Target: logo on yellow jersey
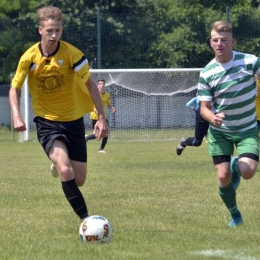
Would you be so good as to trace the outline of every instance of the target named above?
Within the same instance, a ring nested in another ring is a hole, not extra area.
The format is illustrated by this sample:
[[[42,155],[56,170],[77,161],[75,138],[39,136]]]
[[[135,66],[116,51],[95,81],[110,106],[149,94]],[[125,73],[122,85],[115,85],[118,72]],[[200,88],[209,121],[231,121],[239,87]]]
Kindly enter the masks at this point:
[[[58,63],[60,67],[62,66],[63,62],[63,60],[58,59]]]
[[[41,88],[43,92],[47,93],[51,93],[56,92],[61,90],[61,86],[63,85],[63,75],[57,70],[53,71],[50,71],[52,72],[37,75],[36,78],[38,84],[38,88]]]

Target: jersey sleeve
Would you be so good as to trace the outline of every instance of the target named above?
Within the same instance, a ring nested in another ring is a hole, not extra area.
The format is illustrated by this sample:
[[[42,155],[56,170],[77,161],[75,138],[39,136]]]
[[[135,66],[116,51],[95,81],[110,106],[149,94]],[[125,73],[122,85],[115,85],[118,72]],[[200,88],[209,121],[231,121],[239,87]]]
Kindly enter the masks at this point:
[[[258,77],[259,79],[260,77],[260,58],[256,57],[256,61],[254,67],[255,72],[254,70],[254,72]]]
[[[198,100],[201,101],[212,101],[213,97],[213,92],[207,81],[207,80],[203,72],[203,70],[200,74],[199,78],[198,87]]]
[[[186,103],[186,107],[190,108],[191,109],[196,109],[196,99],[198,98],[194,97],[196,98],[193,98],[189,101]]]
[[[73,52],[71,57],[72,61],[72,69],[77,73],[78,73],[80,78],[86,83],[91,75],[89,70],[90,68],[88,60],[83,53],[75,48],[74,53]]]
[[[22,88],[24,82],[27,75],[29,71],[29,69],[32,63],[33,62],[29,59],[24,58],[24,56],[22,56],[19,62],[14,78],[12,80],[11,85],[13,88],[20,89]]]

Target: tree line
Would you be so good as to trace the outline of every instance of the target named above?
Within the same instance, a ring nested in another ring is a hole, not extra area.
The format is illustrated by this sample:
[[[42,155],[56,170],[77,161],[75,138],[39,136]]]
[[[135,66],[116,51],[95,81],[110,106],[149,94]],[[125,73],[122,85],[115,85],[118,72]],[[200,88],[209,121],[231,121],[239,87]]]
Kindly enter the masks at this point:
[[[54,5],[62,9],[64,16],[64,29],[62,39],[73,44],[82,50],[88,59],[92,68],[107,68],[111,69],[124,68],[199,68],[204,66],[212,59],[213,54],[209,44],[209,36],[212,23],[217,20],[229,20],[233,26],[233,33],[236,40],[235,50],[260,55],[260,19],[259,0],[221,0],[217,1],[207,0],[106,0],[56,0]],[[12,75],[15,71],[20,57],[31,45],[40,40],[36,10],[42,6],[53,5],[53,0],[1,0],[0,5],[0,84],[9,83]],[[100,20],[100,45],[98,45],[98,34],[96,30]],[[101,64],[98,64],[98,54],[100,50]],[[96,11],[100,9],[100,17]]]

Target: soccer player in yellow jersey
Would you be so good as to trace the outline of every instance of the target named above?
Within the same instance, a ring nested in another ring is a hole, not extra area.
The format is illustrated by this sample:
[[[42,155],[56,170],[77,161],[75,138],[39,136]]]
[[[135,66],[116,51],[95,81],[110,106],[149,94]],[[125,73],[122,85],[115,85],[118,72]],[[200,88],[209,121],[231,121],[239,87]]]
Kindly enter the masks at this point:
[[[110,95],[109,93],[105,91],[105,81],[104,79],[100,79],[99,81],[98,79],[98,88],[101,96],[103,109],[104,111],[107,123],[108,123],[106,111],[106,107],[108,107],[113,113],[116,111],[115,107],[111,106],[110,101]],[[90,113],[90,118],[92,121],[92,126],[94,130],[95,128],[95,126],[98,120],[98,112],[96,108],[94,106],[94,110]],[[106,135],[105,137],[103,137],[100,148],[98,152],[101,153],[106,153],[104,149],[106,145],[108,138]],[[91,134],[93,135],[85,135],[86,141],[93,139],[97,139],[96,138],[95,134]],[[95,129],[94,132],[95,133]]]
[[[255,74],[256,78],[256,82],[258,91],[257,93],[256,100],[256,110],[257,120],[259,131],[260,129],[260,78],[256,75]],[[260,130],[259,132],[259,137],[260,135]]]
[[[52,162],[52,173],[60,177],[62,188],[65,196],[73,209],[81,220],[89,216],[86,204],[83,196],[78,187],[84,184],[86,177],[87,168],[86,164],[87,160],[87,153],[85,141],[85,132],[83,119],[83,115],[93,110],[94,105],[98,113],[98,120],[95,126],[95,132],[98,140],[108,135],[108,128],[105,117],[99,92],[96,84],[92,78],[89,71],[89,64],[87,59],[82,52],[70,44],[60,40],[63,28],[62,23],[62,13],[60,9],[52,6],[41,7],[37,12],[39,20],[38,30],[41,37],[41,41],[35,44],[24,53],[20,59],[17,70],[11,84],[9,95],[10,104],[12,112],[14,127],[16,131],[26,131],[26,126],[20,114],[19,105],[19,94],[25,79],[27,76],[35,116],[34,121],[36,125],[38,139],[46,154]]]

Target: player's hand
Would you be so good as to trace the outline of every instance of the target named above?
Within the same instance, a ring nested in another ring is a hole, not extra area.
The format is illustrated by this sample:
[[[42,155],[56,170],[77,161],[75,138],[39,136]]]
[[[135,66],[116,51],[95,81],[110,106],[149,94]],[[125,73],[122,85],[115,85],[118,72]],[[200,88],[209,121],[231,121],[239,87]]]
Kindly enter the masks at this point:
[[[225,117],[224,113],[221,112],[216,114],[215,115],[213,122],[214,126],[218,127],[222,127],[221,126]]]
[[[13,119],[14,129],[19,132],[26,131],[26,126],[23,120],[19,117],[13,117]]]
[[[107,123],[105,119],[101,119],[97,121],[94,128],[94,131],[96,139],[99,140],[104,137],[107,137],[108,135],[108,127]]]

